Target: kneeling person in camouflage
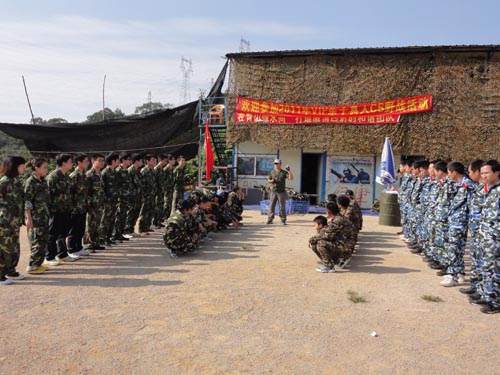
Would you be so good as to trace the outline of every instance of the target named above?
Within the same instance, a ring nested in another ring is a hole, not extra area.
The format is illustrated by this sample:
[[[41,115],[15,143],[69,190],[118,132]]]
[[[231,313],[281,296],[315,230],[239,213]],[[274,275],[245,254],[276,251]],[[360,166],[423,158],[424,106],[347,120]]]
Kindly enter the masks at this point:
[[[170,216],[167,222],[165,233],[163,238],[171,257],[175,258],[184,253],[194,251],[194,245],[190,233],[189,220],[189,216],[193,208],[193,204],[187,200],[181,200],[177,203],[175,213]]]

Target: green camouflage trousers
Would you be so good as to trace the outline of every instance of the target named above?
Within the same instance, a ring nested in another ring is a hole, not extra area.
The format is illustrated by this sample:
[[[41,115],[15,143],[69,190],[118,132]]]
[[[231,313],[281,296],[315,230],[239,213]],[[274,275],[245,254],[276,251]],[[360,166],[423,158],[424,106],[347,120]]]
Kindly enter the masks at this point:
[[[139,221],[138,226],[139,224],[139,232],[144,232],[150,230],[155,211],[155,196],[144,196],[144,197],[140,213]]]
[[[167,191],[166,193],[165,191],[164,202],[164,213],[165,219],[168,219],[170,217],[172,210],[173,191]]]
[[[102,207],[92,207],[88,209],[86,220],[86,229],[83,241],[86,246],[92,246],[90,247],[98,246],[100,237],[99,234],[99,228],[103,210]]]
[[[127,226],[127,213],[130,207],[129,201],[125,199],[121,199],[117,204],[116,217],[114,227],[114,237],[119,238],[125,233]]]
[[[335,246],[329,241],[320,240],[315,244],[311,244],[312,249],[321,260],[325,266],[329,267],[333,267],[335,263],[337,263],[343,254],[343,250]]]
[[[156,199],[154,209],[155,210],[154,215],[154,219],[153,223],[154,225],[158,225],[163,221],[165,217],[164,212],[164,194],[160,194],[156,196]]]
[[[2,278],[9,274],[16,272],[16,268],[19,261],[20,251],[19,232],[19,228],[5,227],[0,227],[0,277]]]
[[[30,246],[30,253],[29,266],[36,267],[41,266],[43,262],[47,252],[48,246],[48,224],[47,227],[41,227],[31,228],[27,229],[27,233]]]
[[[131,201],[127,212],[127,216],[126,223],[127,221],[126,229],[126,233],[133,233],[134,231],[135,226],[139,217],[140,212],[142,205],[142,204],[141,200],[135,200]]]
[[[111,239],[113,235],[114,227],[117,205],[117,201],[106,201],[104,204],[104,208],[100,222],[100,226],[99,233],[100,243],[104,243]]]

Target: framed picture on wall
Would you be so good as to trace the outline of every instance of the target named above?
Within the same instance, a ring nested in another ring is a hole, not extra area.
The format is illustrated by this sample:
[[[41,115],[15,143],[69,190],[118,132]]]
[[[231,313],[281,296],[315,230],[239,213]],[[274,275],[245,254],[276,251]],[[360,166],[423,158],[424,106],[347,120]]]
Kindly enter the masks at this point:
[[[256,175],[261,176],[267,176],[273,170],[274,166],[274,158],[272,157],[256,157]]]

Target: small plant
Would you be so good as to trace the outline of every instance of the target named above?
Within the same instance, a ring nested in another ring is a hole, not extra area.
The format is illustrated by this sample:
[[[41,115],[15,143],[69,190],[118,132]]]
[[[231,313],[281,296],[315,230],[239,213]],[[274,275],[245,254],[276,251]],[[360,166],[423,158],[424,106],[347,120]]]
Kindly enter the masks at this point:
[[[362,303],[367,302],[366,299],[357,292],[355,291],[349,290],[347,291],[348,297],[348,299],[354,303]]]
[[[443,299],[437,296],[432,295],[428,294],[424,295],[422,295],[421,298],[426,301],[433,302],[444,302]]]

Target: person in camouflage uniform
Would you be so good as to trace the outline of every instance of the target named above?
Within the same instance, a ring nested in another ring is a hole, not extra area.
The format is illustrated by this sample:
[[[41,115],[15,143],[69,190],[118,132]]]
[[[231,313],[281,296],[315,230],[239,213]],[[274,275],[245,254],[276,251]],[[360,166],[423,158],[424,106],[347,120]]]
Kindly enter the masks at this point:
[[[439,161],[435,166],[439,180],[440,187],[439,192],[436,198],[435,213],[434,215],[435,221],[432,225],[435,225],[435,232],[433,253],[433,257],[437,265],[433,267],[433,268],[442,270],[437,273],[441,276],[445,275],[443,262],[444,264],[443,256],[447,243],[449,227],[449,218],[448,216],[450,204],[457,192],[457,186],[456,182],[448,178],[447,167],[447,163],[443,161]]]
[[[466,288],[460,288],[460,292],[466,294],[471,295],[477,292],[476,288],[477,284],[481,279],[480,266],[481,255],[479,251],[478,243],[479,223],[481,213],[483,204],[484,192],[484,183],[482,183],[481,170],[484,161],[480,159],[476,159],[471,162],[468,167],[468,173],[471,180],[475,183],[471,198],[469,202],[469,221],[468,225],[470,233],[470,243],[469,248],[470,264],[470,287]]]
[[[86,221],[86,229],[84,237],[84,243],[88,250],[95,253],[95,250],[103,250],[106,248],[100,244],[99,230],[100,220],[102,216],[104,197],[104,188],[101,176],[101,171],[104,167],[105,161],[104,155],[100,154],[95,154],[92,159],[92,168],[86,172],[86,178],[88,197],[88,207]]]
[[[71,218],[71,228],[69,232],[69,235],[66,240],[68,252],[75,253],[80,256],[87,256],[91,254],[87,251],[89,250],[83,249],[83,238],[85,231],[86,219],[88,204],[88,188],[85,174],[89,164],[88,156],[84,154],[79,154],[74,159],[76,167],[70,175],[72,200],[73,200]]]
[[[433,208],[436,180],[435,170],[434,166],[437,160],[432,160],[429,164],[427,171],[424,169],[420,172],[424,175],[428,175],[423,180],[422,192],[420,197],[421,207],[421,214],[422,219],[421,224],[421,231],[420,238],[423,257],[423,260],[427,262],[431,260],[428,254],[429,245],[431,230],[431,216],[433,212]]]
[[[327,226],[327,220],[324,216],[316,216],[313,220],[315,231],[316,229],[316,234],[309,239],[308,244],[309,248],[317,255],[323,265],[323,267],[315,269],[317,272],[324,273],[331,273],[335,272],[335,262],[338,261],[339,255],[333,251],[333,246],[331,242],[327,240],[327,232],[326,234]]]
[[[429,260],[429,266],[434,269],[441,269],[442,267],[438,260],[438,248],[436,245],[436,238],[438,221],[437,216],[437,210],[438,198],[441,194],[441,192],[444,187],[444,180],[448,173],[443,171],[443,167],[447,164],[441,160],[437,160],[433,165],[432,169],[435,175],[435,179],[429,194],[429,204],[428,208],[429,216],[429,229],[430,227],[428,245],[426,248],[425,254]],[[436,168],[440,166],[439,170]]]
[[[71,226],[71,215],[73,202],[73,198],[71,192],[71,181],[68,175],[68,171],[72,168],[73,164],[72,157],[68,154],[61,154],[56,157],[56,163],[58,167],[54,171],[50,173],[47,179],[49,189],[50,201],[50,208],[49,231],[47,261],[48,265],[57,265],[61,262],[73,262],[80,257],[75,254],[69,254],[66,245],[66,237],[68,236]]]
[[[104,189],[104,202],[102,215],[100,219],[100,230],[99,228],[100,243],[110,246],[117,243],[112,240],[114,229],[114,225],[116,217],[116,211],[119,193],[116,184],[116,174],[115,170],[119,163],[119,155],[116,153],[111,153],[104,159],[107,165],[102,171],[101,176]]]
[[[113,239],[117,241],[126,241],[130,239],[129,236],[125,236],[127,224],[127,213],[131,205],[131,186],[130,175],[128,171],[132,161],[132,156],[128,153],[122,153],[119,158],[120,164],[115,170],[116,188],[118,201],[117,208]]]
[[[138,154],[132,155],[132,165],[128,169],[130,186],[129,190],[130,194],[129,208],[127,212],[126,227],[125,233],[130,234],[134,234],[135,226],[139,217],[140,212],[142,204],[143,194],[141,178],[140,171],[143,164],[142,156]]]
[[[231,193],[229,193],[227,200],[227,205],[229,209],[230,209],[234,216],[238,218],[238,222],[242,220],[243,207],[243,203],[244,199],[243,196],[243,192],[239,186],[236,186]]]
[[[26,180],[24,193],[27,233],[30,246],[30,255],[29,264],[27,268],[27,273],[42,273],[48,269],[42,265],[48,248],[49,206],[49,195],[48,186],[45,177],[48,171],[48,164],[45,158],[38,158],[31,161],[32,175]]]
[[[409,168],[409,164],[413,162],[404,160],[401,161],[399,169],[403,176],[401,179],[401,182],[398,194],[398,199],[400,206],[401,219],[402,227],[403,237],[406,237],[407,219],[407,214],[406,210],[407,206],[406,203],[408,196],[408,192],[409,182],[411,175]]]
[[[139,233],[144,234],[148,234],[152,232],[151,227],[155,211],[156,183],[156,178],[154,168],[156,165],[156,157],[152,155],[146,155],[145,159],[146,165],[140,171],[143,196],[142,204],[139,219]]]
[[[171,257],[175,258],[182,254],[193,251],[194,250],[194,246],[191,235],[189,233],[189,227],[188,218],[193,208],[193,204],[186,200],[181,200],[177,203],[175,213],[170,216],[167,222],[165,233],[163,239],[166,246]]]
[[[174,187],[175,180],[174,175],[174,168],[176,161],[175,157],[169,153],[167,156],[167,164],[164,168],[165,183],[164,188],[165,188],[164,203],[164,216],[167,220],[170,215],[172,210],[172,206]]]
[[[479,226],[478,243],[481,253],[481,269],[482,277],[481,281],[477,283],[477,291],[481,298],[470,302],[477,304],[484,305],[481,309],[482,313],[492,314],[500,312],[500,204],[500,164],[495,160],[490,160],[485,162],[481,169],[481,175],[484,181],[484,201],[482,210],[480,215]]]
[[[340,214],[340,210],[338,206],[335,202],[329,202],[326,206],[327,221],[328,225],[327,232],[329,236],[329,240],[336,244],[341,250],[340,258],[338,264],[339,268],[343,268],[348,264],[353,253],[356,242],[356,230],[350,221],[346,219]]]
[[[363,222],[363,217],[362,210],[359,204],[355,198],[354,193],[352,190],[346,190],[345,195],[349,198],[350,202],[350,205],[354,211],[355,211],[359,218],[359,229],[357,230],[361,231],[362,230]]]
[[[19,156],[7,156],[2,163],[2,176],[0,179],[0,285],[7,285],[12,283],[12,279],[22,280],[24,276],[16,271],[19,260],[20,251],[19,232],[21,226],[23,222],[24,200],[24,194],[22,186],[19,180],[19,176],[24,172],[25,166],[25,159]]]
[[[164,220],[165,193],[166,177],[166,172],[164,169],[167,164],[167,155],[161,154],[158,159],[158,164],[154,168],[155,175],[156,181],[156,192],[154,209],[154,213],[153,224],[156,229],[160,229],[164,227],[162,223]]]
[[[173,186],[174,188],[173,193],[172,204],[171,215],[175,210],[176,205],[179,200],[183,199],[184,192],[185,166],[186,160],[182,155],[177,158],[178,166],[174,169],[173,176]]]
[[[442,262],[446,274],[441,284],[446,287],[456,286],[460,281],[464,281],[465,269],[464,259],[467,234],[469,210],[469,203],[474,189],[474,185],[470,179],[465,176],[465,167],[461,162],[455,161],[448,163],[447,169],[449,178],[456,183],[457,188],[457,192],[450,203],[448,211],[448,222],[449,226],[445,249],[443,253]]]
[[[267,224],[272,224],[275,216],[275,208],[277,203],[279,202],[279,214],[282,224],[286,225],[287,216],[286,213],[286,202],[288,198],[288,195],[285,189],[286,187],[286,179],[292,181],[294,177],[289,166],[286,166],[284,171],[281,167],[281,159],[274,159],[274,169],[270,173],[268,177],[267,183],[270,184],[270,197],[268,217],[266,223]]]
[[[425,176],[421,175],[421,168],[424,164],[428,169],[428,162],[425,160],[420,160],[413,162],[413,166],[412,173],[414,177],[414,181],[412,190],[409,194],[408,199],[410,208],[408,211],[408,237],[409,241],[407,245],[413,253],[419,253],[422,251],[419,239],[420,235],[419,227],[422,220],[421,213],[421,194],[423,186],[423,180]]]
[[[352,223],[355,233],[355,244],[358,240],[358,234],[360,225],[359,222],[359,217],[350,204],[350,201],[348,197],[344,195],[340,195],[342,196],[337,197],[337,204],[340,209],[341,215]],[[355,252],[354,247],[353,248],[353,252]]]

